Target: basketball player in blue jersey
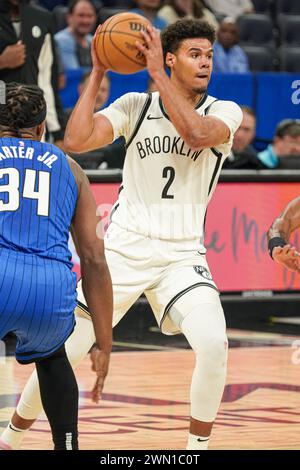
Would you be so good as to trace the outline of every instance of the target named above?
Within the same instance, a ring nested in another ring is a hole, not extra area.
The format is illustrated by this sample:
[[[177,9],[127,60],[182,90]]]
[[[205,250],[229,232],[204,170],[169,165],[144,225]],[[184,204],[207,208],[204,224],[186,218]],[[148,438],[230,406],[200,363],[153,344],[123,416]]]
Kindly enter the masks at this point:
[[[226,379],[227,349],[226,325],[217,287],[207,264],[203,242],[206,210],[215,188],[224,161],[230,152],[234,134],[241,122],[242,112],[238,105],[232,102],[219,100],[207,94],[213,63],[214,30],[207,22],[189,20],[180,20],[166,28],[160,36],[151,26],[143,38],[147,46],[136,44],[146,57],[148,70],[158,91],[153,93],[130,93],[121,97],[108,107],[94,114],[94,104],[100,84],[106,70],[93,51],[93,68],[88,85],[81,96],[69,120],[64,142],[68,150],[78,153],[105,146],[121,135],[125,136],[127,149],[119,198],[111,214],[111,222],[105,237],[105,253],[113,281],[114,301],[113,325],[117,324],[141,294],[145,293],[162,332],[168,335],[183,332],[195,354],[195,365],[190,390],[190,423],[186,447],[190,450],[206,449],[221,400]],[[94,338],[80,282],[78,292],[77,326],[66,344],[69,361],[75,367],[92,345]],[[38,417],[41,408],[36,375],[33,374],[25,387],[12,422],[24,430]],[[7,428],[2,438],[16,448],[20,445],[22,437]],[[170,70],[170,78],[165,71],[165,63]]]
[[[96,206],[86,177],[78,165],[70,159],[57,147],[40,141],[44,131],[46,112],[46,105],[42,90],[36,86],[27,86],[10,82],[6,87],[6,104],[0,104],[0,328],[0,339],[12,331],[17,337],[16,358],[20,364],[35,362],[43,406],[51,427],[55,451],[78,449],[77,419],[78,415],[78,389],[73,370],[66,355],[64,344],[75,327],[74,309],[76,305],[76,276],[72,271],[71,254],[68,248],[69,229],[71,228],[80,258],[85,295],[91,312],[98,348],[93,355],[93,367],[97,374],[97,382],[93,394],[95,402],[99,399],[104,380],[107,372],[112,339],[112,292],[110,276],[104,256],[103,241],[97,237],[96,232],[99,220],[96,216]],[[2,441],[1,448],[11,448]]]

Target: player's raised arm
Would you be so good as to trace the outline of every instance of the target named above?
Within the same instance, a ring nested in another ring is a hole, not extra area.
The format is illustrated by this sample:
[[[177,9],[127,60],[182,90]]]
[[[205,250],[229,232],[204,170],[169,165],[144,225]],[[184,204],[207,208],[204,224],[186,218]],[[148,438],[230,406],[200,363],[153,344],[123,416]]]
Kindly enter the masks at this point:
[[[229,142],[231,135],[241,123],[241,112],[238,106],[232,103],[233,109],[229,111],[236,115],[236,119],[232,121],[223,120],[220,113],[220,119],[217,115],[211,116],[200,116],[195,110],[195,98],[203,95],[206,91],[212,70],[214,32],[207,30],[207,38],[185,40],[173,53],[168,51],[177,45],[174,37],[168,37],[168,27],[162,34],[164,46],[164,53],[159,32],[150,26],[146,32],[141,32],[145,40],[145,45],[137,42],[136,46],[146,56],[148,70],[157,87],[168,115],[180,135],[190,148],[195,149],[217,146]],[[189,86],[193,86],[193,93],[179,92],[178,71],[184,67],[190,67]],[[164,69],[164,55],[165,53],[165,62],[171,72],[171,78],[169,78]],[[177,75],[176,79],[172,79],[172,73]]]
[[[97,94],[102,80],[106,70],[104,65],[100,61],[97,56],[95,50],[95,39],[98,31],[101,26],[99,26],[94,36],[91,51],[92,55],[93,67],[88,83],[81,95],[71,115],[66,128],[64,139],[64,147],[67,152],[79,153],[93,150],[100,147],[107,145],[113,141],[113,129],[109,120],[104,116],[100,114],[94,114],[94,108]]]
[[[93,369],[98,375],[97,386],[94,395],[94,400],[98,401],[108,369],[109,360],[112,344],[112,321],[113,303],[111,279],[104,253],[104,247],[103,238],[101,237],[100,220],[96,213],[96,204],[90,188],[89,182],[86,176],[80,167],[73,161],[69,158],[71,168],[77,182],[79,194],[75,215],[73,219],[71,231],[78,254],[80,258],[83,291],[85,296],[92,319],[98,348],[98,352],[93,356]]]
[[[269,229],[267,234],[268,238],[268,247],[270,256],[277,262],[291,270],[299,272],[299,254],[294,247],[289,244],[290,235],[291,235],[293,231],[300,227],[300,197],[297,197],[288,203],[288,204],[284,210],[274,221]]]

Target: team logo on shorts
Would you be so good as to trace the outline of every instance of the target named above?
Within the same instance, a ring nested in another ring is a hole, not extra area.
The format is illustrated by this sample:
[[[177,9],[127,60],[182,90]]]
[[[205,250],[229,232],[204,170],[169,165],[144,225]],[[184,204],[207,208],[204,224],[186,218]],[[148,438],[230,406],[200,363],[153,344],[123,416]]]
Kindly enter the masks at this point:
[[[205,279],[212,280],[212,278],[211,274],[208,270],[208,269],[202,266],[194,266],[194,268],[195,272],[205,278]]]

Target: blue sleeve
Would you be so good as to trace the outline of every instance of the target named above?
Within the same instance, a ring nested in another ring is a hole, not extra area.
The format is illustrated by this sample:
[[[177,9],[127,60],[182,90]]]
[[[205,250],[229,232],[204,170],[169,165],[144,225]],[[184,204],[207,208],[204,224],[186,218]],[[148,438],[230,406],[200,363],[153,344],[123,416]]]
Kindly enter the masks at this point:
[[[75,39],[71,35],[63,34],[65,32],[60,32],[55,35],[55,40],[60,52],[61,57],[65,70],[72,69],[76,69],[80,67],[76,53],[76,48]]]

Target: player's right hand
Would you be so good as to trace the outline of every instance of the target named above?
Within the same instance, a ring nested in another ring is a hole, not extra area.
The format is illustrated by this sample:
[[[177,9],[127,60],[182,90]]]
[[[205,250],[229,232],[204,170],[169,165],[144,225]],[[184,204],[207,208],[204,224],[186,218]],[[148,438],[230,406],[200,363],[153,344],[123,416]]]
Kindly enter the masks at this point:
[[[91,54],[92,58],[93,70],[104,74],[108,69],[101,61],[98,56],[96,50],[96,39],[102,27],[101,23],[97,28],[92,41],[91,48]]]
[[[23,65],[25,61],[26,57],[26,52],[25,45],[20,41],[19,40],[16,44],[8,46],[5,48],[1,55],[1,64],[2,64],[1,68],[5,68],[12,69],[17,68]]]
[[[97,378],[92,391],[92,398],[93,402],[98,403],[101,398],[104,382],[108,372],[109,361],[110,357],[110,353],[102,350],[95,346],[92,350],[90,355],[92,363],[92,370],[97,373]]]
[[[286,245],[282,247],[276,247],[273,249],[272,256],[274,260],[275,261],[281,264],[291,271],[300,273],[300,255],[297,251],[295,247],[294,247],[289,244]]]

